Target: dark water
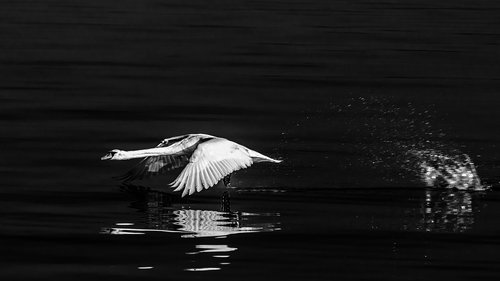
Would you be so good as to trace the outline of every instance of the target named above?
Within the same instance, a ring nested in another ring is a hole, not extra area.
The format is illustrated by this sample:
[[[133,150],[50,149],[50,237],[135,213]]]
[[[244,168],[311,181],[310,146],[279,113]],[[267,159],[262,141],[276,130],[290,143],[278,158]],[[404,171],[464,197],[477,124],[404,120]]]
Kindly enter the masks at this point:
[[[496,189],[500,162],[499,140],[500,4],[493,1],[84,1],[0,1],[0,121],[1,125],[0,190],[0,279],[7,280],[69,279],[74,280],[157,280],[269,280],[497,280],[500,276],[500,195]],[[233,213],[219,213],[220,190],[215,189],[183,199],[157,191],[168,191],[169,176],[125,186],[111,179],[134,164],[101,162],[98,158],[111,148],[134,149],[151,147],[166,137],[199,131],[225,137],[285,161],[281,166],[257,165],[234,176],[231,194]],[[407,149],[438,149],[450,154],[469,154],[483,183],[493,186],[491,191],[477,192],[426,189],[418,174],[405,166]]]

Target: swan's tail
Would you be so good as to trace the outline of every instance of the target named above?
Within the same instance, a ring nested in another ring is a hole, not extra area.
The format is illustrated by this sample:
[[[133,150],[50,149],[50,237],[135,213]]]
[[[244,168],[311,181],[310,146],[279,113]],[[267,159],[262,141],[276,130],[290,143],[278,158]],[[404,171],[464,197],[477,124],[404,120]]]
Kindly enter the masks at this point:
[[[251,157],[254,162],[254,163],[265,162],[279,163],[283,161],[281,160],[274,159],[259,153],[260,152],[258,152],[248,149],[249,156]]]

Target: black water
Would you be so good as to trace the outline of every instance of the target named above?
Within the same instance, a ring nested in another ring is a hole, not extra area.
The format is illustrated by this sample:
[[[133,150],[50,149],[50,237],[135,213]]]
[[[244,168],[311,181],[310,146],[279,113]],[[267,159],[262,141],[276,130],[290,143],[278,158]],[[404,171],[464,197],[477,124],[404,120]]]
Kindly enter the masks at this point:
[[[499,165],[500,71],[500,4],[495,1],[47,1],[19,1],[0,1],[0,119],[1,129],[0,186],[0,279],[9,280],[69,279],[74,280],[198,279],[239,280],[439,280],[497,280],[500,275],[500,196],[497,190]],[[199,131],[225,137],[285,161],[279,166],[260,164],[233,176],[232,213],[219,213],[220,188],[182,199],[167,188],[170,176],[124,186],[110,178],[127,170],[133,163],[101,162],[99,158],[111,148],[132,149],[152,147],[166,137]],[[426,189],[417,172],[407,168],[405,151],[423,148],[469,155],[476,165],[480,179],[494,188],[485,192],[475,192]]]

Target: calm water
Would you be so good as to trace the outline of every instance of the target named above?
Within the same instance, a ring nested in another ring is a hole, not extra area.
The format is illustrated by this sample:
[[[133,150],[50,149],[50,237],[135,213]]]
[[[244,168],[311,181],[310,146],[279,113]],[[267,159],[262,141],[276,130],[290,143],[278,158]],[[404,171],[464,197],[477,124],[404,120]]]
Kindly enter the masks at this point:
[[[493,1],[199,1],[0,1],[0,124],[1,128],[0,187],[0,280],[62,279],[81,280],[150,280],[250,280],[275,278],[285,280],[497,280],[500,276],[500,194],[497,190],[499,180],[500,60],[500,4]],[[281,166],[260,164],[233,176],[232,213],[219,212],[220,188],[182,199],[166,186],[175,175],[122,185],[111,178],[128,170],[134,163],[100,162],[100,157],[111,148],[132,149],[152,147],[166,137],[199,131],[225,137],[285,161]],[[406,153],[413,149],[436,149],[450,155],[468,154],[472,160],[483,183],[493,186],[491,191],[475,192],[426,189],[419,170],[414,168]]]

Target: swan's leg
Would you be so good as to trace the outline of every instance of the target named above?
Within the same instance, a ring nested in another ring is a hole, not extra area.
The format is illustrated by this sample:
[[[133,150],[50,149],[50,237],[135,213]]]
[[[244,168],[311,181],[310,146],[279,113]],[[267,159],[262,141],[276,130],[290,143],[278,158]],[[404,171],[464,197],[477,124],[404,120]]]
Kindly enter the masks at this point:
[[[221,207],[221,211],[224,212],[230,212],[230,199],[229,192],[226,190],[225,190],[222,196]],[[223,182],[226,188],[230,186],[230,182],[231,174],[230,174],[223,178]]]
[[[229,193],[226,189],[223,194],[222,196],[221,205],[221,211],[224,212],[230,212],[230,198]]]

